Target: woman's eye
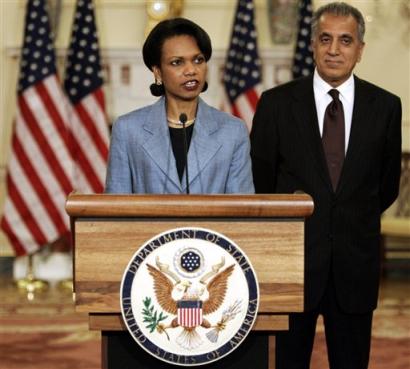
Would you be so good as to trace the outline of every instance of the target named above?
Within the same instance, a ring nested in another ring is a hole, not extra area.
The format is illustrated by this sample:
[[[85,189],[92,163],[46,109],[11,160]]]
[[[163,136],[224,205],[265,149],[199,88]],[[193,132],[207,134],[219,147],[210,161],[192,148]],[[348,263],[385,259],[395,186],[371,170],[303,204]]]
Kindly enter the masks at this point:
[[[198,56],[200,57],[195,58],[194,62],[197,64],[200,64],[204,62],[205,60],[206,59],[202,56]]]
[[[171,61],[171,65],[176,66],[180,65],[181,64],[181,60],[177,59],[179,60],[173,60]]]

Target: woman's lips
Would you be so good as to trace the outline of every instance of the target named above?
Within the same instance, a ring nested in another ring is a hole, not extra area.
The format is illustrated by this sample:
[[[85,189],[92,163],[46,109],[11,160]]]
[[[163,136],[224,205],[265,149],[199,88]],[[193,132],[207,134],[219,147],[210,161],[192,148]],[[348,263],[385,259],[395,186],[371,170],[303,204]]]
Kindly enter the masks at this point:
[[[199,83],[199,81],[197,80],[192,80],[188,81],[183,84],[184,88],[190,90],[194,90],[198,87]]]

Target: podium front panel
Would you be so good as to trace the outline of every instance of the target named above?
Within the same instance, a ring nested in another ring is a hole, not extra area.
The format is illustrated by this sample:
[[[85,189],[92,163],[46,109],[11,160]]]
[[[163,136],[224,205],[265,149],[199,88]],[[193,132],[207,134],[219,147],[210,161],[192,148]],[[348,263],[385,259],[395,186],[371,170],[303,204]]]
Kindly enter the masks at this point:
[[[303,312],[304,256],[304,218],[299,218],[234,220],[224,219],[219,220],[199,219],[186,220],[176,219],[152,219],[102,218],[80,218],[75,223],[75,280],[76,308],[78,312],[99,313],[120,313],[120,284],[125,269],[135,252],[150,239],[163,232],[178,228],[204,228],[221,233],[235,242],[247,255],[256,272],[260,288],[260,299],[259,314],[265,314],[295,312]]]

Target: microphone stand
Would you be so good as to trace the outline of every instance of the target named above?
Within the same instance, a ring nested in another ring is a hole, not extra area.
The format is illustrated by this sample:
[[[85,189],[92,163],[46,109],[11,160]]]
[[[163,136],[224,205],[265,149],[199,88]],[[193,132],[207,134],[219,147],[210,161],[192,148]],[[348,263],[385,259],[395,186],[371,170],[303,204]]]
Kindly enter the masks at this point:
[[[185,167],[186,177],[185,175],[186,183],[186,194],[190,194],[189,184],[188,165],[188,147],[187,143],[186,126],[187,116],[185,113],[181,113],[180,117],[179,118],[183,126],[183,133],[184,149]]]

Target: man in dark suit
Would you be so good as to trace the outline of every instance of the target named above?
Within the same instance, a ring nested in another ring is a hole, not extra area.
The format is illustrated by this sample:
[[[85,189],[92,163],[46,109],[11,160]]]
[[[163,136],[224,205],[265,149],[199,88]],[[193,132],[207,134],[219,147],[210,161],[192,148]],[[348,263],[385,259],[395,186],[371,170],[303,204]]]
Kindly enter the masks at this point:
[[[251,136],[254,183],[257,193],[290,193],[304,191],[312,196],[315,205],[314,214],[306,221],[305,236],[305,312],[290,316],[290,331],[277,335],[276,364],[278,369],[309,368],[318,314],[323,315],[330,369],[367,369],[370,349],[372,314],[377,305],[380,258],[379,252],[380,215],[397,198],[400,175],[401,145],[401,103],[398,97],[353,75],[354,66],[360,60],[364,46],[364,18],[358,10],[344,3],[330,3],[317,10],[312,21],[312,43],[316,68],[313,76],[292,81],[263,93],[255,114]]]

